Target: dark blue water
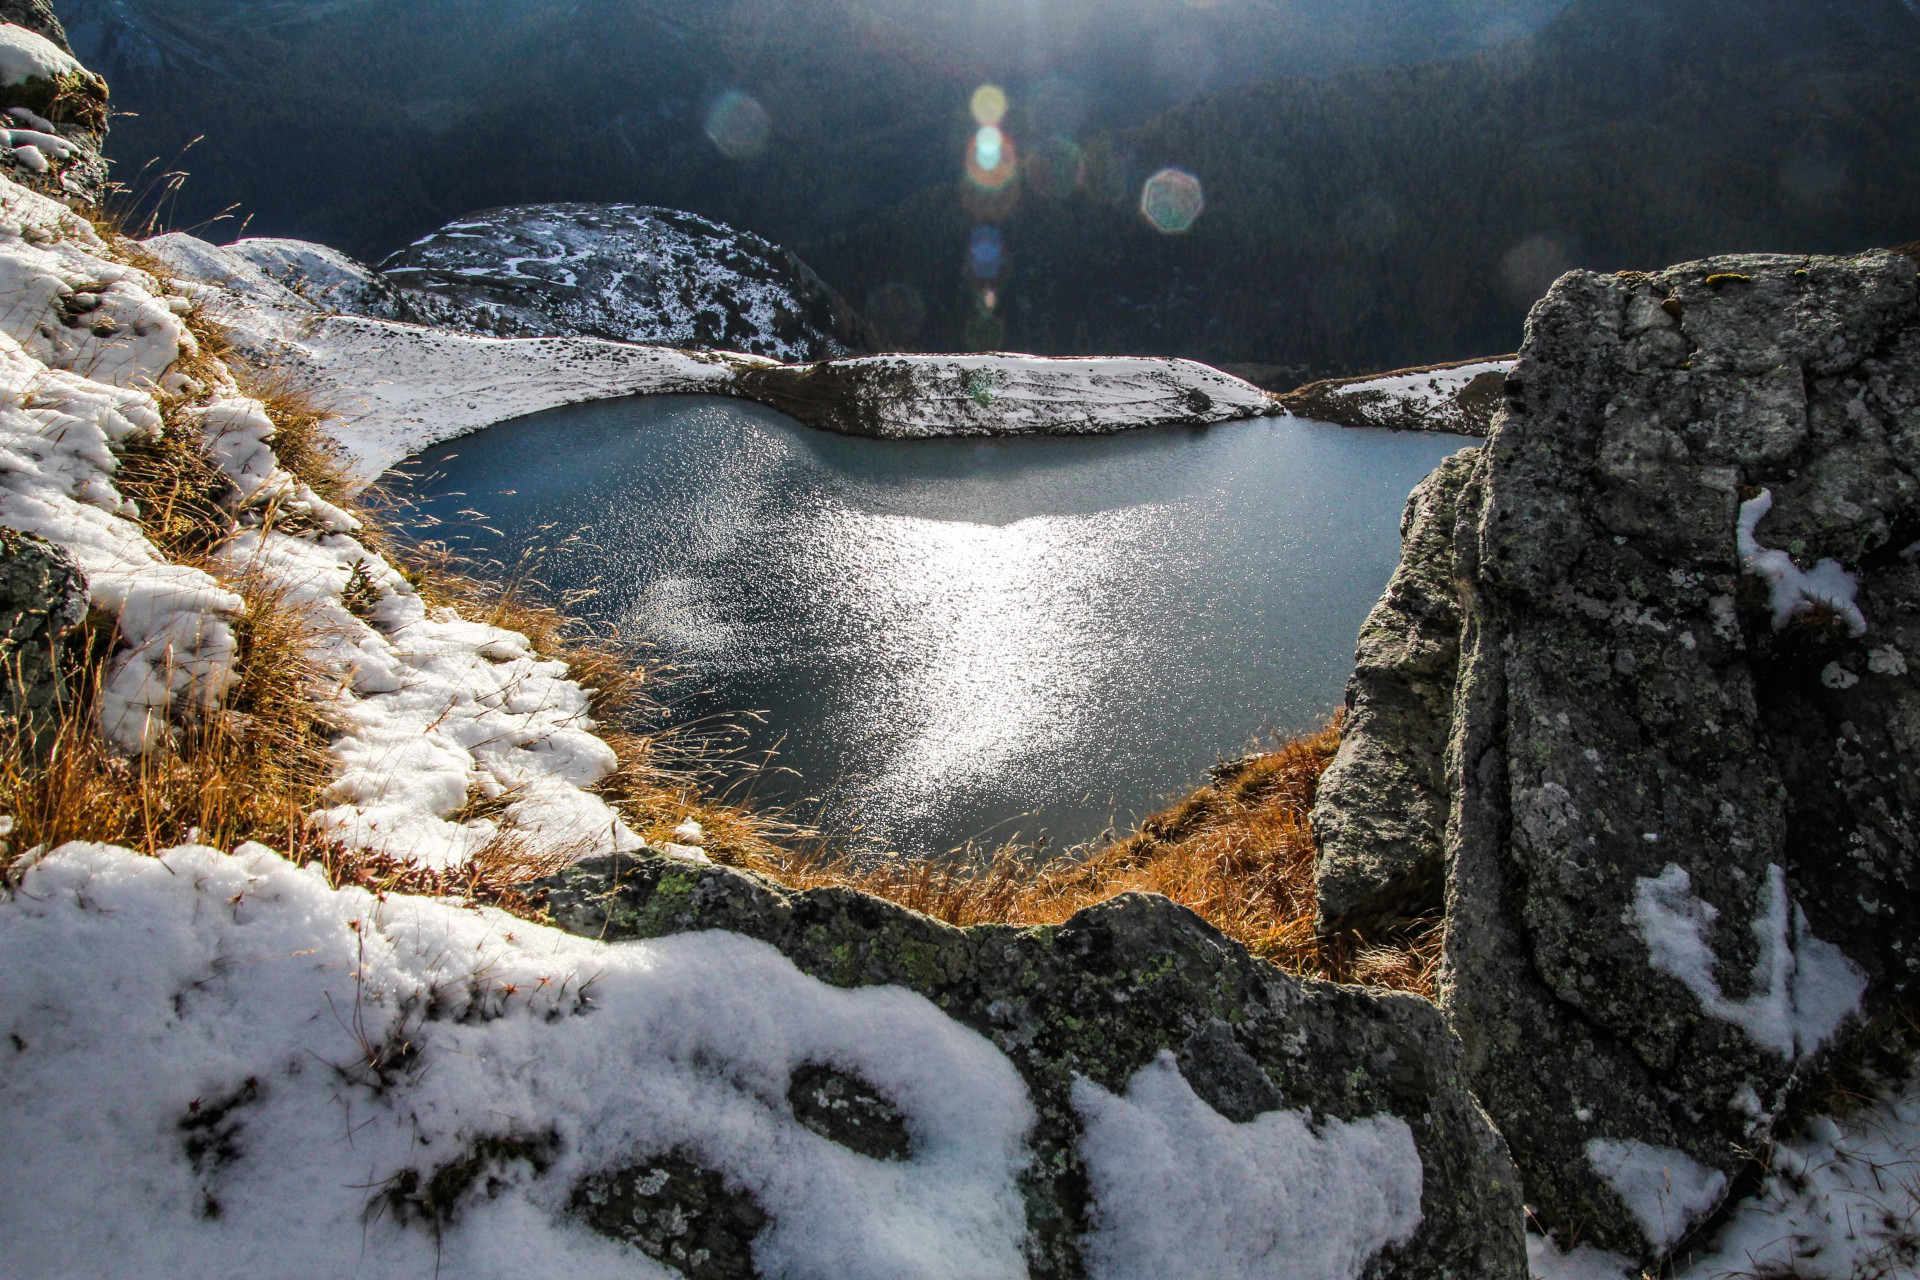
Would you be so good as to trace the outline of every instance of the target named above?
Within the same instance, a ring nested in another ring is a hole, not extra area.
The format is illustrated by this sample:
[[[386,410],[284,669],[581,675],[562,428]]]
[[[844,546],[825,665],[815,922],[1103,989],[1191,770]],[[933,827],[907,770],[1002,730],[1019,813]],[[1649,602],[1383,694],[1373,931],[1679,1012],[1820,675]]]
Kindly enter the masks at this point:
[[[1192,787],[1207,767],[1275,736],[1316,725],[1340,703],[1358,628],[1398,561],[1398,522],[1408,489],[1466,438],[1351,430],[1288,418],[1097,437],[887,442],[817,433],[754,403],[706,397],[639,397],[557,409],[431,449],[385,480],[432,535],[509,560],[518,547],[581,532],[569,551],[547,556],[538,574],[554,590],[595,589],[578,610],[647,637],[689,674],[676,715],[764,711],[754,740],[794,773],[762,776],[763,797],[809,801],[823,823],[917,855],[1044,831],[1055,846],[1089,839]]]

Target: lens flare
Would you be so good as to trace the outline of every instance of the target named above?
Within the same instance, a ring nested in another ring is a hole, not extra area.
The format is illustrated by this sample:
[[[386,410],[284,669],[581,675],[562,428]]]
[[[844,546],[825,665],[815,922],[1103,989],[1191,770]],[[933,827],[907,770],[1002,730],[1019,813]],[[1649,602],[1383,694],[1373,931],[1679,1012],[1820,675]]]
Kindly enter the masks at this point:
[[[992,84],[983,84],[976,89],[970,98],[970,111],[976,123],[982,126],[998,126],[1004,118],[1008,107],[1008,98],[1003,90]]]
[[[763,152],[770,138],[771,122],[767,112],[753,97],[737,90],[729,90],[714,104],[706,119],[705,134],[721,153],[736,161],[752,160]]]
[[[1084,152],[1070,137],[1056,136],[1041,143],[1028,153],[1023,163],[1023,181],[1044,198],[1057,199],[1073,192],[1081,186],[1085,177],[1086,161]]]
[[[1144,184],[1140,198],[1140,209],[1150,224],[1163,234],[1177,234],[1189,230],[1203,210],[1205,202],[1200,179],[1180,169],[1169,167],[1154,174]]]
[[[967,177],[976,186],[989,190],[997,190],[1006,186],[1015,176],[1017,166],[1012,140],[996,126],[983,125],[975,133],[967,149],[966,166]]]
[[[970,240],[967,259],[969,270],[980,280],[992,280],[1000,274],[1003,257],[1003,240],[999,230],[991,225],[975,228]]]

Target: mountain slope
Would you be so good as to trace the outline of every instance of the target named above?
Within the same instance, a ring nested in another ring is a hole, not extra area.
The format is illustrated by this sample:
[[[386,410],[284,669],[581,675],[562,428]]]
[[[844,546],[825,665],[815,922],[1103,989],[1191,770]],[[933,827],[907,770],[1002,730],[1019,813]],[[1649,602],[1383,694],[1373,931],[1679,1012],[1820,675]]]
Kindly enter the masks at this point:
[[[1912,239],[1920,209],[1920,23],[1902,0],[1581,0],[1536,37],[1450,63],[1356,70],[1323,80],[1296,78],[1213,96],[1089,143],[1083,180],[1067,195],[1047,199],[1040,183],[989,202],[957,185],[927,190],[860,230],[801,252],[873,319],[896,317],[892,343],[929,348],[1004,347],[1051,353],[1154,351],[1218,361],[1258,361],[1326,369],[1404,365],[1513,349],[1527,305],[1564,268],[1647,266],[1724,250],[1840,251]],[[1166,164],[1192,171],[1205,183],[1206,210],[1186,235],[1157,235],[1135,206],[1143,178]],[[1000,274],[983,281],[964,268],[970,235],[992,223],[1002,246]],[[881,305],[913,290],[918,306]]]

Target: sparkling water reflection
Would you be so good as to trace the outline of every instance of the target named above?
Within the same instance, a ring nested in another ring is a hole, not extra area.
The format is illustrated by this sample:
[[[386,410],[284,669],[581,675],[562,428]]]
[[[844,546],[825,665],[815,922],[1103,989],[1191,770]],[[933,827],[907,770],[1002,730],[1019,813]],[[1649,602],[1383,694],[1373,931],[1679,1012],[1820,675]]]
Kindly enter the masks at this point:
[[[815,433],[755,404],[697,397],[649,397],[558,409],[428,451],[390,482],[459,540],[498,542],[462,509],[481,511],[511,544],[543,526],[586,530],[586,549],[547,567],[554,587],[599,586],[593,609],[651,637],[698,675],[705,690],[680,713],[765,709],[764,738],[799,775],[787,795],[823,798],[828,822],[864,828],[904,852],[932,853],[973,837],[1048,834],[1057,842],[1080,841],[1190,785],[1206,767],[1264,735],[1307,727],[1338,704],[1358,627],[1396,562],[1398,517],[1408,489],[1462,438],[1363,432],[1286,419],[1100,438],[885,442]]]

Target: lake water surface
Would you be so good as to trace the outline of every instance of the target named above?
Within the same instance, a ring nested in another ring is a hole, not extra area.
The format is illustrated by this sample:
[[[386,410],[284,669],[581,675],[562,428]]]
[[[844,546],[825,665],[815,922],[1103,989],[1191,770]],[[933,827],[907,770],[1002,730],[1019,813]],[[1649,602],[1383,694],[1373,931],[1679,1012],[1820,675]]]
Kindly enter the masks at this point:
[[[1094,437],[889,442],[809,430],[753,402],[656,395],[573,406],[521,419],[427,451],[385,479],[427,535],[494,555],[583,529],[572,550],[547,558],[537,575],[555,590],[598,588],[580,611],[645,635],[687,672],[675,715],[764,711],[755,741],[795,773],[762,776],[760,795],[816,801],[819,820],[916,855],[1045,831],[1055,846],[1086,840],[1191,788],[1208,767],[1273,736],[1314,726],[1340,703],[1358,628],[1398,561],[1398,522],[1409,488],[1467,438],[1363,431],[1285,418]]]

